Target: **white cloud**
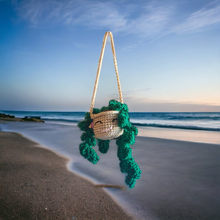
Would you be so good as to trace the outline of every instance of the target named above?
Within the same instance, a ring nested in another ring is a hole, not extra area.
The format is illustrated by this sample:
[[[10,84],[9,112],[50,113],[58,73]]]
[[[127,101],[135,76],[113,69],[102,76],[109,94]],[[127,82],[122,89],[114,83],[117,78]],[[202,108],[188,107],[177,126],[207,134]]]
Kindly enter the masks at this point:
[[[191,14],[186,20],[186,21],[180,24],[173,28],[173,32],[179,33],[190,32],[195,32],[200,31],[211,26],[220,24],[220,1],[215,1],[211,3],[210,3],[200,10],[197,11]]]
[[[157,7],[152,5],[150,6],[148,5],[145,9],[143,13],[137,18],[133,20],[131,20],[130,24],[127,28],[126,26],[124,31],[128,33],[137,34],[140,36],[145,37],[149,37],[160,35],[167,27],[171,18],[173,11],[172,13],[172,8],[166,7]]]
[[[31,0],[27,1],[25,0],[17,4],[17,11],[20,18],[28,22],[33,26],[38,27],[61,24],[69,26],[76,26],[78,25],[86,27],[90,29],[105,28],[117,32],[122,32],[126,34],[135,34],[143,37],[156,35],[161,33],[165,28],[172,12],[171,8],[163,6],[159,7],[154,2],[149,2],[145,5],[141,4],[131,4],[121,5],[117,3],[124,3],[120,1],[116,2],[112,1],[86,1],[71,0],[67,1],[49,0],[44,1],[40,0]],[[132,15],[136,13],[136,17]]]
[[[165,2],[155,1],[137,2],[135,5],[125,1],[99,1],[77,0],[59,1],[61,0],[28,0],[30,1],[23,0],[17,4],[17,11],[20,18],[28,22],[33,26],[38,27],[45,27],[58,25],[75,26],[82,26],[91,29],[99,29],[104,28],[112,31],[115,33],[131,34],[146,39],[151,39],[172,33],[183,33],[200,31],[211,26],[220,24],[220,1],[218,0],[208,4],[203,8],[196,11],[188,15],[186,19],[181,21],[177,19],[179,12],[183,13],[178,6],[178,2],[173,1],[172,5]]]
[[[23,19],[27,21],[31,24],[35,26],[46,26],[50,24],[58,25],[56,24],[75,25],[80,25],[89,27],[93,28],[106,27],[115,29],[125,25],[126,21],[123,15],[121,15],[116,7],[113,3],[109,2],[99,2],[71,0],[67,1],[49,0],[44,1],[40,0],[31,0],[29,1],[23,1],[19,4],[17,6],[18,15]]]

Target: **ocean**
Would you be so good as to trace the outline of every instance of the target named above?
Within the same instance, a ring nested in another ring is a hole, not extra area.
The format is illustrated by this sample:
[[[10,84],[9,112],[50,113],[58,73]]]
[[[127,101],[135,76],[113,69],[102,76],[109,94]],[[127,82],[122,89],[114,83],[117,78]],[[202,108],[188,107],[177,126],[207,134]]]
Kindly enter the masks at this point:
[[[220,112],[130,112],[130,120],[133,125],[137,126],[146,127],[150,127],[179,129],[209,131],[215,131],[220,132]],[[48,122],[63,124],[67,123],[71,123],[76,124],[80,121],[83,120],[86,112],[60,112],[50,111],[46,112],[40,111],[0,111],[2,113],[11,114],[22,118],[26,116],[40,116],[44,120]]]

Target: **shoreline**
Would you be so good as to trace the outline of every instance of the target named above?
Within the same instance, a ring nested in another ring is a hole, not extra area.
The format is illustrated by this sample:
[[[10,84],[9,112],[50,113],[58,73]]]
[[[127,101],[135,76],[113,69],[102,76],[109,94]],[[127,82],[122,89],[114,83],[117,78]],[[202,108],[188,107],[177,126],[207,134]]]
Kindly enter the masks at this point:
[[[184,220],[186,219],[191,220],[198,219],[203,220],[220,218],[220,212],[218,206],[220,203],[218,192],[220,192],[220,177],[219,173],[220,169],[220,145],[157,138],[153,137],[142,137],[138,137],[134,146],[132,146],[133,151],[132,154],[142,171],[141,179],[137,181],[135,188],[128,190],[123,190],[102,188],[111,198],[114,201],[136,219],[146,219],[153,220],[170,218]],[[119,167],[119,161],[117,157],[117,148],[115,141],[111,141],[109,150],[106,155],[100,154],[97,146],[94,147],[95,151],[100,155],[100,160],[96,165],[92,165],[79,154],[78,146],[81,143],[80,138],[81,133],[76,126],[70,126],[46,123],[26,122],[9,122],[2,124],[1,128],[6,131],[22,133],[26,137],[38,143],[52,151],[65,156],[72,160],[67,164],[68,170],[82,178],[96,184],[103,184],[124,185],[124,174],[121,173]]]
[[[191,142],[198,143],[217,144],[220,145],[220,132],[218,131],[199,130],[181,129],[173,128],[169,128],[151,127],[137,126],[137,127],[139,131],[137,136],[142,137],[150,137],[163,139],[170,140],[175,140]],[[14,117],[16,118],[2,118],[1,116],[0,120],[0,124],[6,122],[16,122],[29,123],[34,121],[23,121],[22,118]],[[45,123],[50,124],[70,126],[77,126],[77,123],[68,122],[64,122],[50,121],[45,120]],[[40,123],[38,122],[33,122],[36,123]]]
[[[37,143],[25,138],[20,134],[9,132],[0,132],[1,164],[1,176],[3,176],[0,189],[0,201],[1,205],[0,216],[4,219],[14,218],[33,219],[82,219],[134,219],[129,215],[117,204],[112,199],[104,190],[94,185],[90,182],[67,170],[66,164],[69,159],[59,156],[52,151],[45,148]]]
[[[220,143],[220,132],[215,131],[195,130],[176,129],[170,128],[164,128],[146,127],[138,127],[139,132],[138,136],[144,137],[161,138],[159,139],[174,140],[198,143],[216,144],[219,145]]]

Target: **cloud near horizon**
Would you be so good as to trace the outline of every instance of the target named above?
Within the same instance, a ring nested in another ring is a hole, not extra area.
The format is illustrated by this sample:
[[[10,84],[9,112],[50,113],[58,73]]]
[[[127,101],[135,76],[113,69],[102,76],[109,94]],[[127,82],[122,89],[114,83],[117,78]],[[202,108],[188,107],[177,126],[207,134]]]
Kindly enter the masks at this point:
[[[203,103],[187,102],[168,101],[162,100],[154,100],[143,98],[137,98],[130,96],[125,96],[126,103],[128,104],[130,110],[134,112],[134,111],[153,112],[161,112],[161,110],[166,112],[219,112],[220,110],[220,105]]]
[[[220,112],[220,105],[215,105],[204,103],[182,102],[173,101],[157,100],[147,99],[124,95],[124,102],[128,105],[130,112]],[[54,100],[48,103],[48,101],[45,97],[37,100],[35,99],[27,99],[26,97],[22,98],[16,99],[11,103],[8,97],[1,96],[1,106],[5,107],[0,109],[1,110],[10,110],[33,111],[89,111],[90,105],[90,97],[85,100],[78,100],[73,102],[67,99],[60,102],[60,100]],[[109,100],[114,99],[118,100],[118,96],[114,95],[116,96],[107,97],[97,100],[95,104],[95,108],[100,108],[104,106],[108,105]]]
[[[86,0],[84,1],[75,0],[63,1],[56,0],[38,1],[34,0],[26,1],[17,2],[16,8],[15,6],[19,18],[29,23],[33,27],[37,28],[48,27],[59,25],[64,25],[68,27],[83,26],[89,29],[96,29],[105,28],[117,33],[130,34],[141,38],[150,39],[173,33],[178,34],[188,33],[201,31],[207,28],[215,27],[216,25],[220,25],[220,1],[218,0],[209,3],[199,10],[193,12],[185,15],[185,18],[180,20],[174,19],[180,9],[178,2],[173,2],[172,4],[165,2],[159,5],[157,1],[148,1],[143,4],[133,3],[127,3],[123,2],[123,6],[121,5],[121,1],[107,1],[103,2]]]
[[[220,107],[219,103],[208,103],[198,102],[187,101],[165,100],[159,100],[148,98],[141,97],[133,92],[132,90],[133,95],[129,92],[131,91],[123,92],[123,100],[128,106],[131,112],[185,112],[220,112]],[[108,105],[109,100],[114,99],[118,101],[119,101],[119,95],[113,92],[110,96],[100,99],[97,100],[95,106],[99,108]],[[137,92],[142,90],[136,90]],[[149,89],[145,89],[143,90],[148,90]]]

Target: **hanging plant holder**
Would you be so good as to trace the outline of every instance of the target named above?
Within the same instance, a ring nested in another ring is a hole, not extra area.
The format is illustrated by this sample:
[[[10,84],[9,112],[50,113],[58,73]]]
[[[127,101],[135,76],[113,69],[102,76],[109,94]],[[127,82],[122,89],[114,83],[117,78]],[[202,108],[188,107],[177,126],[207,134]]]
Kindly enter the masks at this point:
[[[117,120],[119,113],[119,111],[116,111],[111,110],[103,112],[93,115],[93,120],[92,125],[95,136],[95,138],[103,140],[109,140],[117,138],[123,134],[123,130],[122,128],[118,126],[118,120]]]
[[[97,139],[100,153],[107,153],[109,146],[109,142],[113,139],[117,139],[116,142],[118,149],[117,155],[120,161],[120,168],[122,172],[127,174],[125,182],[130,188],[134,187],[137,179],[139,179],[141,175],[141,171],[139,167],[134,160],[132,156],[132,151],[130,145],[135,144],[135,138],[138,133],[138,129],[131,124],[130,122],[127,105],[123,103],[123,100],[120,82],[118,70],[115,50],[114,45],[113,36],[111,32],[106,32],[103,41],[103,43],[99,61],[92,99],[90,108],[90,112],[87,112],[84,120],[78,123],[78,127],[84,132],[81,137],[82,142],[79,147],[81,155],[88,160],[94,164],[98,163],[99,157],[95,151],[92,147],[96,145],[96,139]],[[96,94],[99,80],[103,57],[107,39],[108,36],[110,36],[114,63],[118,86],[120,102],[114,100],[110,100],[108,105],[106,108],[105,106],[100,109],[94,108]]]

